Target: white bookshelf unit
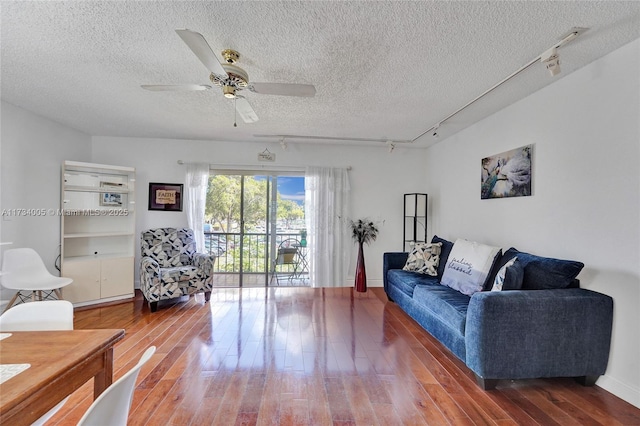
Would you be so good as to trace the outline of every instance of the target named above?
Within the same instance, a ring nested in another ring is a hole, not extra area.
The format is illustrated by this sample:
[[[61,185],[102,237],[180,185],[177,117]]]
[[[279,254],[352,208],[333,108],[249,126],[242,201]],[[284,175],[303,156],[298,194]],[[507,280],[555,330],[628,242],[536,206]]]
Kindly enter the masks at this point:
[[[63,289],[63,297],[78,306],[107,302],[133,297],[134,293],[135,198],[135,168],[70,161],[65,161],[62,166],[61,215],[61,275],[74,279],[73,283]]]

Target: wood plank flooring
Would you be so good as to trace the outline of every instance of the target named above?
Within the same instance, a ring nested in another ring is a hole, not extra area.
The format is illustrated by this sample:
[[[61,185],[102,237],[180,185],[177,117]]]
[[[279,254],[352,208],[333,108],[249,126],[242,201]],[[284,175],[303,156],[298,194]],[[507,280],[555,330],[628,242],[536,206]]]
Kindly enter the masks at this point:
[[[477,387],[470,371],[445,348],[385,297],[381,288],[374,288],[363,294],[353,292],[350,288],[250,288],[246,289],[215,289],[208,304],[201,294],[182,302],[163,305],[152,315],[139,294],[132,302],[75,311],[76,329],[107,328],[126,328],[125,338],[115,346],[114,379],[118,378],[134,365],[148,346],[157,345],[157,352],[140,372],[129,418],[129,425],[428,425],[640,425],[640,410],[598,387],[583,387],[570,379],[533,380],[500,382],[496,390],[486,392]],[[75,425],[92,401],[92,382],[72,394],[63,408],[49,421],[48,425]]]

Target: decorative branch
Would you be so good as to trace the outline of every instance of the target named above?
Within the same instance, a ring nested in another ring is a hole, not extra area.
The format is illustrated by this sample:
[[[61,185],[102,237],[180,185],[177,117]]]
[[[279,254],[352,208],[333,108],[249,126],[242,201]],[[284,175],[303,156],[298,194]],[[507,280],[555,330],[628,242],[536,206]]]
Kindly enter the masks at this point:
[[[379,231],[377,227],[373,222],[366,219],[360,219],[356,221],[350,220],[350,224],[352,231],[352,237],[354,241],[360,244],[364,243],[368,244],[376,240]]]

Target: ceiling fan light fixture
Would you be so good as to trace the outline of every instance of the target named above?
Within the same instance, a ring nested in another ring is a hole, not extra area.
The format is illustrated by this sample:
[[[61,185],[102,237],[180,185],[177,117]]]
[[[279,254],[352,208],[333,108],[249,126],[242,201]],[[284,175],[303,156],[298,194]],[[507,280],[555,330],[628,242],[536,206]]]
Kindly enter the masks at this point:
[[[236,98],[236,88],[232,86],[228,85],[226,85],[222,87],[224,96],[225,98],[232,99]]]
[[[241,90],[247,87],[249,82],[249,76],[243,69],[237,66],[229,64],[222,64],[222,66],[227,74],[228,75],[217,75],[213,73],[210,74],[210,81],[214,84],[221,87],[230,86],[236,89]]]
[[[235,64],[240,60],[240,55],[236,50],[226,49],[221,52],[224,60],[220,61],[216,56],[207,41],[200,33],[186,29],[176,29],[176,32],[184,42],[210,72],[209,78],[212,83],[221,88],[225,98],[234,100],[235,113],[240,115],[245,123],[253,123],[260,120],[249,103],[239,92],[246,89],[256,93],[271,95],[310,97],[315,95],[316,91],[314,86],[309,84],[267,83],[258,83],[250,84],[248,72]],[[212,87],[207,85],[142,85],[142,88],[151,91],[206,90]],[[234,122],[234,128],[238,124]]]
[[[234,64],[239,61],[240,57],[240,55],[237,51],[230,49],[226,49],[221,52],[221,53],[226,63],[230,64]]]

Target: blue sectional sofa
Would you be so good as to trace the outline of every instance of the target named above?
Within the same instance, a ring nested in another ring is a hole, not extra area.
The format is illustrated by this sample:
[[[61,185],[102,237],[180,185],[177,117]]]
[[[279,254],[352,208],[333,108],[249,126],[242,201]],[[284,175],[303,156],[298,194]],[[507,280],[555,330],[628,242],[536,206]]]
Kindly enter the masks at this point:
[[[562,267],[579,265],[576,275],[582,267],[581,263],[540,257],[519,251],[513,248],[497,255],[484,289],[469,296],[439,283],[453,243],[435,236],[432,242],[442,242],[437,277],[403,270],[408,254],[403,252],[384,253],[384,289],[389,299],[394,302],[468,366],[475,374],[478,385],[486,390],[494,388],[499,380],[556,377],[576,377],[583,385],[593,385],[599,376],[604,374],[608,362],[612,329],[613,299],[607,295],[580,288],[576,278],[562,283]],[[489,291],[498,270],[516,255],[525,264],[521,290]]]

